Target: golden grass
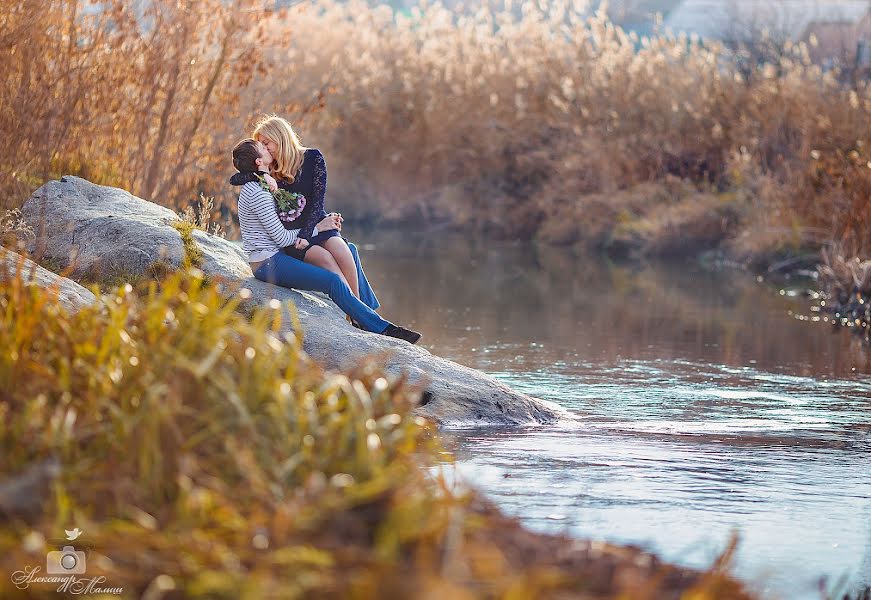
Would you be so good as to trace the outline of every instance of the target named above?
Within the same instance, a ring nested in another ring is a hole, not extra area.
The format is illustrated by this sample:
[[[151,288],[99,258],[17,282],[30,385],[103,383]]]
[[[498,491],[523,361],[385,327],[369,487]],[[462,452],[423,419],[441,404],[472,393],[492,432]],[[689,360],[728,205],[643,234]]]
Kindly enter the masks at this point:
[[[20,208],[5,210],[0,218],[0,246],[4,247],[17,249],[24,246],[27,240],[36,238],[33,230],[22,217]]]
[[[302,352],[299,337],[278,338],[280,314],[276,307],[256,311],[248,318],[238,312],[238,300],[223,297],[194,270],[168,275],[162,282],[120,287],[72,316],[61,308],[52,292],[26,285],[20,273],[3,274],[0,292],[0,442],[4,460],[0,469],[0,570],[8,575],[29,565],[42,565],[63,530],[79,526],[85,533],[75,544],[89,548],[88,575],[105,575],[105,587],[124,587],[124,597],[297,598],[435,597],[446,598],[562,598],[657,597],[685,590],[693,598],[746,598],[720,566],[700,577],[662,564],[638,551],[586,544],[528,533],[472,493],[457,492],[424,468],[435,463],[440,449],[433,430],[412,412],[419,393],[367,363],[346,374],[325,373]],[[37,584],[20,591],[6,575],[0,579],[0,595],[9,598],[52,594]],[[41,474],[18,498],[8,484],[24,480],[27,472]]]
[[[343,203],[362,215],[401,222],[450,222],[510,237],[533,237],[568,212],[579,212],[591,193],[607,198],[674,177],[694,187],[701,201],[711,193],[741,193],[760,210],[745,210],[732,235],[757,222],[760,212],[772,213],[772,230],[809,229],[855,245],[857,251],[871,250],[869,191],[871,184],[871,96],[866,82],[851,88],[811,63],[803,46],[789,47],[776,63],[749,70],[723,46],[664,34],[642,40],[617,28],[602,14],[590,16],[563,2],[523,3],[521,12],[487,7],[460,15],[433,3],[405,18],[355,3],[321,3],[318,10],[299,10],[273,25],[286,31],[321,31],[317,44],[295,39],[289,49],[272,53],[276,63],[286,58],[295,75],[287,88],[260,87],[260,93],[282,112],[298,115],[305,141],[322,147],[338,175],[331,180]],[[324,86],[323,109],[306,114],[306,97]]]
[[[169,277],[159,288],[152,283],[141,300],[126,287],[105,298],[101,305],[71,316],[63,312],[49,294],[23,286],[17,277],[7,281],[0,297],[3,314],[0,336],[4,350],[0,363],[3,422],[0,437],[6,477],[34,463],[51,458],[61,463],[63,472],[47,494],[44,511],[26,515],[3,530],[4,566],[34,561],[20,545],[30,530],[47,535],[69,519],[81,524],[95,545],[108,557],[100,569],[140,591],[158,575],[167,574],[189,597],[211,590],[226,598],[242,590],[261,589],[267,597],[281,595],[269,581],[284,570],[296,571],[298,592],[322,583],[323,573],[337,562],[332,549],[316,550],[309,545],[324,521],[358,509],[387,517],[436,498],[432,483],[422,478],[414,452],[430,449],[425,425],[409,413],[414,398],[400,381],[389,382],[370,367],[359,372],[360,379],[326,375],[301,352],[298,340],[277,338],[277,311],[259,311],[250,322],[236,312],[237,300],[226,301],[189,272]],[[439,515],[426,511],[419,522],[408,526],[409,535]],[[268,541],[268,548],[260,548],[257,535]]]
[[[111,0],[95,5],[85,0],[52,0],[36,3],[19,0],[1,0],[0,54],[6,67],[0,75],[0,119],[0,208],[18,207],[30,192],[49,178],[74,173],[96,182],[121,187],[168,206],[185,206],[207,180],[209,188],[225,178],[228,150],[242,129],[226,115],[235,111],[248,83],[262,65],[257,48],[265,36],[259,24],[264,14],[262,1],[246,0],[229,5],[222,1],[141,3],[130,0]]]
[[[753,66],[721,45],[665,34],[641,39],[614,26],[603,13],[588,15],[582,4],[558,1],[487,6],[459,13],[428,3],[404,16],[360,1],[307,3],[273,15],[251,0],[231,7],[219,1],[153,5],[139,18],[132,0],[111,0],[102,13],[87,9],[84,0],[54,0],[46,3],[0,0],[4,23],[0,54],[6,67],[0,77],[0,208],[16,207],[45,179],[68,171],[126,188],[138,195],[183,210],[202,192],[215,197],[215,216],[232,213],[234,190],[225,181],[232,171],[228,151],[259,114],[274,111],[292,118],[306,144],[324,149],[331,172],[329,202],[354,220],[468,227],[500,236],[549,239],[544,230],[591,194],[604,197],[675,178],[692,187],[702,200],[710,194],[735,193],[747,199],[729,236],[744,239],[727,247],[749,252],[790,246],[796,234],[818,247],[825,241],[838,241],[856,255],[871,254],[871,94],[867,80],[849,83],[811,63],[806,46],[786,44],[768,63]]]

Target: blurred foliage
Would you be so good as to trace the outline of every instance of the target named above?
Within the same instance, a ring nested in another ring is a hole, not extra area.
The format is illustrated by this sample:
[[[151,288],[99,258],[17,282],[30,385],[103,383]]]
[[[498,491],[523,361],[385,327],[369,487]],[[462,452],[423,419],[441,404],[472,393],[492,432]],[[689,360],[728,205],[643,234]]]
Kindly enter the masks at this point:
[[[572,598],[651,597],[744,598],[721,564],[701,576],[671,567],[638,550],[614,548],[530,533],[489,506],[474,492],[456,490],[434,467],[441,449],[431,427],[412,412],[419,394],[401,379],[389,378],[369,363],[345,374],[324,372],[303,353],[298,337],[279,338],[280,305],[255,311],[249,318],[238,313],[239,298],[224,298],[193,269],[156,281],[118,288],[73,315],[62,309],[53,292],[28,285],[22,272],[4,274],[0,294],[0,544],[0,595],[7,598],[55,595],[54,586],[33,584],[25,590],[15,589],[8,575],[29,565],[44,564],[46,553],[63,544],[53,536],[76,525],[85,533],[75,544],[88,550],[88,575],[103,574],[107,586],[124,587],[124,597],[171,598],[369,598],[434,597],[443,598]]]
[[[215,197],[214,218],[233,235],[234,189],[228,185],[229,149],[261,112],[277,112],[291,118],[307,144],[323,149],[330,165],[330,199],[352,219],[474,228],[496,235],[551,240],[549,231],[566,213],[583,212],[591,196],[610,195],[676,177],[701,194],[735,192],[743,199],[727,233],[738,256],[791,247],[837,241],[861,256],[871,252],[871,94],[868,80],[846,81],[838,71],[822,71],[803,44],[784,44],[755,62],[726,45],[662,33],[643,38],[616,27],[603,12],[590,15],[585,3],[525,2],[511,9],[501,2],[456,12],[435,3],[400,11],[362,1],[303,3],[272,12],[253,0],[150,3],[122,0],[93,4],[84,0],[54,0],[43,3],[0,0],[4,23],[0,51],[5,67],[1,79],[0,209],[16,207],[44,180],[67,172],[125,188],[143,197],[183,211],[201,192]],[[674,247],[665,239],[651,247]],[[713,226],[715,245],[723,232]]]
[[[219,0],[165,2],[57,0],[36,3],[19,0],[0,0],[3,28],[0,37],[0,56],[6,66],[0,78],[0,133],[0,208],[18,207],[30,192],[49,178],[74,173],[95,182],[120,187],[168,206],[184,206],[206,179],[212,187],[230,166],[227,155],[241,127],[224,116],[236,111],[251,79],[266,71],[258,46],[267,38],[259,17],[272,13],[255,0],[242,0],[231,5]]]
[[[850,329],[867,343],[871,343],[871,261],[845,255],[842,248],[837,245],[833,245],[823,251],[821,264],[816,268],[822,292],[814,294],[815,305],[810,310],[823,314],[822,321]]]
[[[588,14],[582,3],[548,2],[456,12],[435,3],[402,15],[353,3],[324,3],[316,10],[298,10],[285,21],[274,19],[276,28],[324,31],[315,48],[299,39],[269,54],[276,63],[286,60],[294,69],[293,87],[301,93],[251,82],[270,108],[298,118],[305,139],[324,150],[331,166],[331,188],[339,193],[345,214],[404,223],[463,225],[503,236],[565,241],[562,229],[568,221],[584,232],[583,216],[602,203],[645,194],[652,182],[669,193],[664,197],[655,191],[638,210],[655,222],[664,203],[699,200],[703,208],[686,207],[689,213],[702,211],[711,194],[733,194],[728,231],[712,226],[710,245],[734,237],[737,255],[748,255],[806,244],[818,247],[830,239],[852,244],[856,253],[871,252],[871,154],[871,89],[867,80],[846,85],[837,71],[824,72],[810,60],[807,46],[787,43],[777,55],[748,69],[744,56],[719,43],[663,33],[647,38],[619,29],[602,13]],[[316,90],[323,90],[322,109],[307,111]],[[581,243],[606,244],[610,235],[590,239],[580,236]],[[652,248],[676,246],[675,239],[651,243]],[[599,222],[614,230],[614,220]]]

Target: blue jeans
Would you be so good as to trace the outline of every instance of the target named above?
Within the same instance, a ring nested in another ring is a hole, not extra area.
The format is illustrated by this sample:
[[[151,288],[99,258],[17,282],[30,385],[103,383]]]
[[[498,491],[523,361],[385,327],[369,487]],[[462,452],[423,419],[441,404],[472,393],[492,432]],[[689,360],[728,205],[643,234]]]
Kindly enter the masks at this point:
[[[355,261],[357,271],[360,300],[371,309],[376,310],[381,306],[362,268],[358,250],[355,244],[351,242],[346,242],[349,248]]]
[[[364,275],[360,277],[360,288],[361,298],[366,298],[368,302],[364,303],[357,299],[337,274],[303,262],[282,253],[278,252],[257,268],[253,275],[259,280],[288,288],[324,292],[335,302],[337,306],[358,323],[364,330],[377,333],[382,332],[391,324],[374,312],[370,305],[378,306],[377,299]],[[359,262],[359,257],[355,247],[348,245],[353,247],[352,253],[357,264],[358,276],[362,275],[362,269]],[[364,282],[367,294],[363,296]]]
[[[358,287],[361,301],[371,309],[376,310],[381,306],[363,270],[356,245],[343,238],[351,253],[356,266],[358,282]],[[306,250],[297,250],[290,246],[281,249],[285,254],[298,260],[304,261],[305,251],[315,245],[319,245],[331,237],[341,236],[337,230],[329,230],[321,234],[316,235],[309,241],[310,245]]]

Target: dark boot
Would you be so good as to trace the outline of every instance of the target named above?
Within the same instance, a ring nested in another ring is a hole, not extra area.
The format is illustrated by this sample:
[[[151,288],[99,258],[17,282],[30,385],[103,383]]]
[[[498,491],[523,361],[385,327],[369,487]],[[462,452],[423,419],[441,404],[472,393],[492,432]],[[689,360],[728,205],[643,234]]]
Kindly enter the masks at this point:
[[[406,341],[414,345],[421,337],[421,334],[406,328],[392,324],[391,324],[380,334],[387,336],[392,337]]]

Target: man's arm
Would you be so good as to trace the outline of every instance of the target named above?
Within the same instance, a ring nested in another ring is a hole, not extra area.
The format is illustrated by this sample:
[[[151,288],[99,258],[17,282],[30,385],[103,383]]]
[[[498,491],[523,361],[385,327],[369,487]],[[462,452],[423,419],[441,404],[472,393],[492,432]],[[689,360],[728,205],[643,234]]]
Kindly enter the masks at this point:
[[[293,243],[297,238],[300,230],[296,229],[289,230],[284,227],[275,211],[274,200],[271,194],[258,186],[256,193],[252,196],[251,205],[253,214],[261,224],[262,228],[274,243],[279,247],[284,247]]]
[[[246,172],[238,172],[232,175],[229,180],[232,185],[241,186],[249,182],[259,182],[258,176],[263,177],[271,191],[275,192],[278,188],[277,182],[269,173],[263,172],[244,171]]]

